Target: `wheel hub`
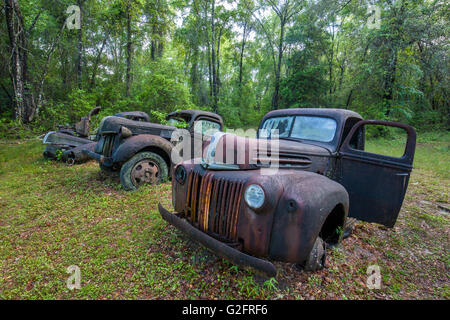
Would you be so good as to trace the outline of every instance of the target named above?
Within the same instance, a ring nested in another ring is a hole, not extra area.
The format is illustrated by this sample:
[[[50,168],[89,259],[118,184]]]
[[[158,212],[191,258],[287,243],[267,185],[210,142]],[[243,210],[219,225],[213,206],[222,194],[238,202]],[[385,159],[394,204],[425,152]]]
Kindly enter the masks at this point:
[[[159,179],[159,168],[157,164],[153,161],[149,159],[145,159],[138,162],[133,168],[131,174],[132,181],[134,185],[138,186],[144,184],[155,184]]]

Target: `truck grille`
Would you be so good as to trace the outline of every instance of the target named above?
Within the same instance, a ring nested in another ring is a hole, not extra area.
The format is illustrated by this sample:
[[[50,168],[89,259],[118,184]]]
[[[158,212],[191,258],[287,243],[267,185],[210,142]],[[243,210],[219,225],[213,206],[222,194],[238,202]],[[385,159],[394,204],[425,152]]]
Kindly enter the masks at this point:
[[[110,157],[112,155],[112,151],[114,142],[114,137],[116,136],[112,134],[108,134],[103,136],[104,141],[102,151],[102,155],[106,157]]]
[[[199,229],[212,235],[221,240],[235,242],[237,241],[237,231],[238,215],[244,183],[240,181],[228,181],[222,178],[215,178],[213,174],[209,172],[203,176],[197,172],[193,171],[188,178],[188,189],[186,213],[186,218]]]

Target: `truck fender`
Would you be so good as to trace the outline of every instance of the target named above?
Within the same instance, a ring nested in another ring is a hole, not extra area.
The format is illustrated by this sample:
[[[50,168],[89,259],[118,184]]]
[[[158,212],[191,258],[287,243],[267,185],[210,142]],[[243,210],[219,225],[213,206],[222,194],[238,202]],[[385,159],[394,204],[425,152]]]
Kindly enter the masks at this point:
[[[170,142],[165,139],[155,135],[145,134],[139,134],[126,139],[115,151],[112,156],[114,163],[123,163],[127,161],[136,154],[141,151],[152,151],[158,153],[167,163],[170,168],[171,164],[170,157],[173,146]]]
[[[273,259],[301,264],[306,261],[318,235],[334,238],[337,226],[342,228],[348,213],[349,201],[347,192],[342,185],[324,176],[315,173],[305,172],[299,172],[293,175],[284,178],[292,181],[284,181],[285,190],[279,201],[275,213],[270,242],[269,255]],[[332,243],[337,243],[342,235],[338,235],[336,239],[332,239]],[[330,230],[325,230],[327,235],[320,234],[324,227]]]

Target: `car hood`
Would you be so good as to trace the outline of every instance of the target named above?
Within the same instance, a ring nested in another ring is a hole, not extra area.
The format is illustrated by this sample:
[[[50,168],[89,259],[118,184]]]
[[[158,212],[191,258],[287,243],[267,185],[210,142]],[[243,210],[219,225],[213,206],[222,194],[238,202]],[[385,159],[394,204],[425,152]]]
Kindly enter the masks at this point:
[[[316,169],[319,162],[321,169],[328,158],[332,155],[331,151],[324,147],[302,142],[282,139],[278,140],[271,140],[241,137],[233,134],[217,133],[211,139],[208,146],[203,153],[203,164],[205,168],[221,170],[255,169],[276,164],[283,167],[307,169]],[[317,171],[323,171],[322,169]]]
[[[279,139],[279,148],[280,154],[300,154],[320,156],[331,156],[331,151],[325,147],[299,141],[291,140]]]
[[[99,134],[112,133],[116,133],[120,132],[121,127],[123,126],[131,130],[133,135],[144,134],[152,134],[157,135],[166,136],[170,139],[171,134],[176,128],[176,127],[158,124],[148,122],[136,121],[128,119],[122,117],[112,116],[107,117],[103,118],[100,124],[99,129]]]

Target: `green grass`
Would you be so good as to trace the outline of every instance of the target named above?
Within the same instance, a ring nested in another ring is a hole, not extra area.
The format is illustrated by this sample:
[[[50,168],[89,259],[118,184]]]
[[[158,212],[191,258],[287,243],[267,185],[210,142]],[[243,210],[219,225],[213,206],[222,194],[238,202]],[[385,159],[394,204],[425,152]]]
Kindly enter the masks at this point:
[[[448,165],[449,161],[448,136],[428,136],[422,141],[419,135],[413,173],[399,221],[394,229],[388,230],[366,223],[358,223],[353,235],[336,248],[328,250],[328,267],[316,273],[301,272],[288,263],[275,262],[279,272],[276,278],[266,279],[217,257],[193,242],[162,220],[157,210],[158,201],[171,208],[171,183],[143,188],[135,192],[126,192],[122,189],[118,177],[102,174],[95,162],[70,167],[61,163],[45,161],[41,154],[43,147],[39,141],[13,141],[0,143],[0,299],[320,299],[449,298],[448,215],[437,209],[436,204],[448,205]],[[382,268],[383,285],[381,290],[370,290],[365,286],[367,266],[376,263]],[[69,290],[65,283],[70,275],[65,271],[72,264],[81,269],[81,290]],[[374,148],[390,148],[396,141],[379,140],[372,143]]]
[[[416,151],[414,159],[414,168],[429,171],[441,178],[448,179],[450,178],[450,133],[446,132],[447,133],[431,133],[417,134],[417,142]],[[367,139],[365,149],[366,151],[376,153],[389,155],[399,157],[403,155],[405,143],[405,137],[397,135],[390,138]]]

